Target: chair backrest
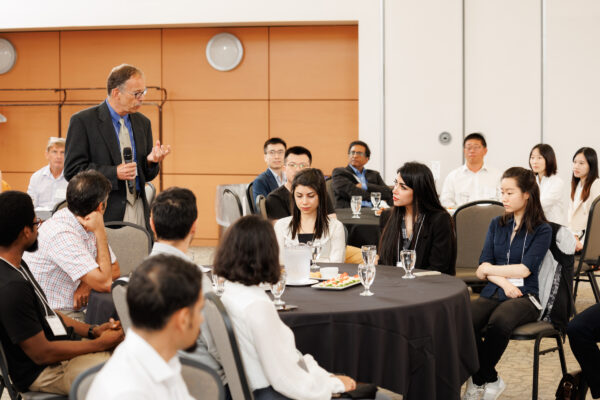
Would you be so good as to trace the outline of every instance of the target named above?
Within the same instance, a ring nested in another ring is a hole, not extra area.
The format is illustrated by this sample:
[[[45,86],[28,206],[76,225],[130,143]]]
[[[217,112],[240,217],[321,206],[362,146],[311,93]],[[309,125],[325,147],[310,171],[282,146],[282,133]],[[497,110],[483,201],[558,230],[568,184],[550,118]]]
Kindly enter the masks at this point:
[[[101,363],[84,371],[85,372],[80,373],[72,384],[69,394],[69,400],[85,400],[88,392],[94,379],[105,363]]]
[[[58,211],[59,210],[67,207],[67,202],[68,201],[64,200],[58,203],[54,206],[52,211],[52,215]]]
[[[479,265],[479,260],[491,219],[504,214],[504,208],[500,202],[489,200],[482,200],[464,204],[456,210],[453,216],[456,231],[457,249],[456,269],[472,268],[474,271]]]
[[[594,200],[590,208],[585,236],[584,246],[582,250],[581,258],[587,265],[600,265],[600,196]]]
[[[127,292],[127,288],[128,282],[123,279],[119,279],[112,283],[111,293],[112,299],[124,332],[127,333],[128,328],[131,326],[131,320],[128,307],[126,296]]]
[[[145,192],[147,203],[149,206],[151,204],[154,199],[156,195],[156,189],[154,185],[150,182],[146,182],[145,187]]]
[[[243,215],[243,209],[242,204],[238,195],[234,192],[228,188],[223,190],[223,200],[226,216],[225,214],[225,219],[228,224],[228,226],[232,224]]]
[[[180,362],[182,366],[181,374],[191,396],[197,400],[225,400],[225,391],[221,379],[215,370],[197,361],[188,358],[180,357]]]
[[[268,217],[267,211],[266,208],[266,199],[264,195],[260,194],[257,197],[257,207],[260,213],[263,217],[267,219]]]
[[[258,211],[256,205],[254,204],[253,187],[253,182],[250,182],[247,187],[246,190],[246,196],[249,207],[250,213],[257,213]]]
[[[244,400],[253,399],[243,365],[240,352],[231,321],[222,303],[219,298],[215,293],[210,292],[205,294],[205,302],[204,313],[208,327],[212,336],[225,373],[233,400]]]
[[[325,181],[327,193],[334,207],[336,207],[335,196],[334,191],[332,185],[332,178],[330,178]],[[333,212],[333,210],[329,211],[332,212]]]
[[[121,276],[127,276],[150,254],[152,247],[152,239],[149,232],[145,228],[135,224],[127,222],[105,222],[108,243],[115,254],[121,270]]]
[[[8,365],[2,343],[0,341],[0,388],[2,388],[0,395],[4,388],[6,388],[9,394],[9,397],[14,400],[19,399],[19,394],[17,390],[14,386],[10,378],[8,369]]]

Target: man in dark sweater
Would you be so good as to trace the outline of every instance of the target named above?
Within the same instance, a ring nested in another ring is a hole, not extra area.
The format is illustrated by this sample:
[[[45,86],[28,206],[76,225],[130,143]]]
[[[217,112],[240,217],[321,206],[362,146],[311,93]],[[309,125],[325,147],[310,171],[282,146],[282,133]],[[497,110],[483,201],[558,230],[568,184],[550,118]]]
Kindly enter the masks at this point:
[[[295,175],[302,169],[311,167],[312,160],[312,156],[310,151],[304,147],[300,146],[294,146],[286,150],[284,161],[284,171],[288,181],[283,185],[271,192],[266,199],[266,209],[269,219],[277,220],[291,215],[291,188]],[[327,196],[328,215],[334,213],[333,205]]]

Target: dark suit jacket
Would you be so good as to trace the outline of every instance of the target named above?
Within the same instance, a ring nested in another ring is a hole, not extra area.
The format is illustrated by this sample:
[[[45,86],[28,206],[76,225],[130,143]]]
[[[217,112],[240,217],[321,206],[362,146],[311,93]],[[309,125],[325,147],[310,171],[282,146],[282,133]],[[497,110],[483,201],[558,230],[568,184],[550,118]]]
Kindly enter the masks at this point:
[[[265,205],[267,213],[268,219],[280,219],[291,215],[291,194],[284,184],[278,188],[274,190],[267,196]],[[335,212],[334,208],[328,195],[326,198],[327,209],[327,213],[331,214]]]
[[[99,170],[111,183],[113,189],[109,195],[107,207],[104,217],[104,221],[122,221],[125,212],[127,183],[117,178],[117,166],[122,162],[120,147],[115,129],[112,122],[110,112],[106,103],[102,102],[98,105],[76,113],[71,118],[67,134],[64,173],[65,178],[69,180],[81,171],[91,169]],[[129,114],[133,133],[136,150],[137,171],[147,221],[149,212],[144,189],[146,182],[155,178],[159,171],[159,163],[148,163],[147,156],[152,151],[153,143],[150,119],[139,113]]]
[[[266,198],[271,192],[279,187],[275,178],[269,169],[257,176],[253,182],[252,191],[253,189],[253,199],[255,205],[256,203],[256,199],[259,194],[261,194]]]
[[[417,243],[415,268],[430,270],[436,270],[449,275],[455,275],[455,268],[457,251],[453,220],[447,211],[440,211],[433,213],[428,213],[425,218],[421,232]],[[383,212],[380,218],[380,227],[382,232],[391,214],[391,208]],[[379,263],[385,265],[396,265],[397,259],[395,255],[393,260],[380,260]]]
[[[366,169],[365,175],[367,182],[367,190],[356,187],[358,181],[354,172],[350,166],[335,168],[332,173],[332,185],[335,196],[335,208],[350,208],[350,201],[352,196],[362,196],[363,200],[370,201],[371,192],[381,192],[381,198],[391,205],[392,197],[392,191],[385,183],[377,171]]]

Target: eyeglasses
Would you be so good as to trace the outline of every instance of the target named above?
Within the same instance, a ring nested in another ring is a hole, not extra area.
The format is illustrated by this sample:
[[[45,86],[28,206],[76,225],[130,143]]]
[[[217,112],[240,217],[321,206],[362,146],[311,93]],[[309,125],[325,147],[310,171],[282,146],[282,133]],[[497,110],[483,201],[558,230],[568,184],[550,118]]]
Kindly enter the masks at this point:
[[[139,100],[140,99],[147,94],[147,88],[146,88],[142,91],[130,92],[128,91],[119,89],[121,92],[129,94],[133,96],[137,99]]]
[[[291,162],[287,164],[287,167],[291,168],[295,168],[302,169],[309,167],[309,164],[301,163],[298,164],[293,162]]]
[[[278,156],[283,155],[285,154],[285,150],[280,150],[274,151],[276,150],[271,150],[265,153],[269,155],[269,156],[280,155]]]
[[[37,226],[39,229],[39,227],[43,221],[39,218],[36,217],[33,222],[32,227]]]
[[[463,148],[467,151],[472,151],[470,150],[477,151],[478,151],[482,149],[483,147],[479,145],[474,145],[476,146],[466,146]]]
[[[365,152],[355,151],[351,151],[350,150],[349,155],[353,156],[357,155],[355,156],[359,156],[363,157],[366,156]]]

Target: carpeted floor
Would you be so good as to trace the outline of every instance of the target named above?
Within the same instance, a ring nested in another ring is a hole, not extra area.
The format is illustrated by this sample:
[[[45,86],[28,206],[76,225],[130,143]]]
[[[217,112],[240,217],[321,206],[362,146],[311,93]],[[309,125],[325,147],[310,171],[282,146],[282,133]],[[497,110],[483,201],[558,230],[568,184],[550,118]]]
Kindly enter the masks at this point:
[[[498,366],[499,373],[507,384],[507,388],[500,398],[507,399],[521,400],[531,398],[532,373],[533,369],[533,341],[511,341]],[[540,357],[539,400],[545,400],[554,399],[555,391],[562,374],[557,352],[553,352]],[[576,305],[578,311],[581,311],[595,303],[589,283],[581,283]],[[199,264],[211,264],[214,254],[214,247],[196,247],[190,250],[194,257],[194,261]],[[566,359],[569,371],[580,369],[571,351],[567,341],[565,348]],[[384,390],[393,400],[402,398]],[[6,392],[2,395],[1,400],[10,400]],[[552,339],[546,339],[548,348],[552,343]],[[593,399],[589,393],[586,399]],[[544,341],[541,348],[544,348]]]

